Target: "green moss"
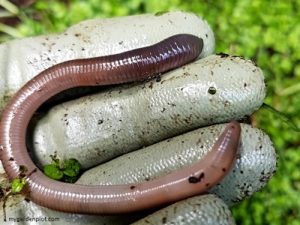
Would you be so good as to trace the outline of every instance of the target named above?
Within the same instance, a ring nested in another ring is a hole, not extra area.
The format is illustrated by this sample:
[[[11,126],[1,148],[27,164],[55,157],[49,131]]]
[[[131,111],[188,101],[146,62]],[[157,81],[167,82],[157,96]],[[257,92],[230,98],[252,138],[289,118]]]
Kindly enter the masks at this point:
[[[26,183],[25,179],[23,178],[15,178],[14,180],[13,178],[11,185],[11,189],[12,193],[20,193],[24,187]]]
[[[43,168],[44,174],[50,178],[56,180],[60,180],[62,179],[64,174],[59,167],[53,164],[48,164],[50,165],[45,165]]]
[[[81,171],[81,165],[78,160],[72,158],[61,162],[56,156],[51,155],[52,161],[52,163],[44,166],[43,169],[44,174],[50,178],[55,180],[59,180],[64,182],[73,183],[79,178]]]

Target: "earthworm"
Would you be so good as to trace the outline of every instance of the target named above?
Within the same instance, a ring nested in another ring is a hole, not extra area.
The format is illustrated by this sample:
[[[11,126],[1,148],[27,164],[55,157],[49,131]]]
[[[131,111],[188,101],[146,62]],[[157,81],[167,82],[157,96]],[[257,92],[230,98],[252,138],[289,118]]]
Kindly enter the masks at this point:
[[[230,123],[211,150],[203,160],[192,166],[155,180],[137,184],[127,185],[92,186],[68,184],[52,180],[44,175],[35,165],[29,155],[26,148],[26,132],[28,124],[32,116],[42,103],[59,92],[73,87],[84,86],[110,85],[146,79],[155,75],[183,65],[198,57],[203,47],[203,40],[195,36],[186,34],[179,34],[166,39],[154,45],[118,54],[93,58],[72,60],[55,65],[43,71],[27,83],[17,92],[3,112],[0,127],[0,155],[5,171],[10,179],[18,178],[24,171],[20,168],[26,168],[25,175],[29,198],[35,203],[55,210],[74,213],[103,214],[123,213],[145,209],[176,201],[205,191],[223,178],[233,163],[239,140],[240,127],[237,122]]]

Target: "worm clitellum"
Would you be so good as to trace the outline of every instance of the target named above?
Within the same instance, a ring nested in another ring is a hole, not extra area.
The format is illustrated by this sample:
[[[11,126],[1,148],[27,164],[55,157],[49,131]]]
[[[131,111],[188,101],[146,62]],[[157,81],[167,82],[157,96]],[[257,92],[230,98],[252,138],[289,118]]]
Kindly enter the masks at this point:
[[[75,87],[117,84],[139,80],[143,80],[155,75],[183,65],[197,58],[203,49],[203,40],[195,36],[186,34],[178,34],[154,45],[114,55],[85,59],[72,60],[55,65],[43,71],[23,86],[12,99],[3,112],[0,127],[0,156],[5,170],[10,179],[18,178],[20,171],[20,166],[26,166],[28,173],[25,179],[29,189],[29,197],[34,203],[56,210],[75,213],[88,213],[103,214],[124,213],[149,208],[176,201],[205,191],[223,178],[233,163],[239,139],[240,127],[237,122],[230,123],[205,158],[192,166],[165,176],[155,180],[137,184],[102,186],[90,186],[70,184],[54,181],[47,177],[35,166],[26,149],[26,129],[33,114],[41,104],[54,95],[64,90]]]

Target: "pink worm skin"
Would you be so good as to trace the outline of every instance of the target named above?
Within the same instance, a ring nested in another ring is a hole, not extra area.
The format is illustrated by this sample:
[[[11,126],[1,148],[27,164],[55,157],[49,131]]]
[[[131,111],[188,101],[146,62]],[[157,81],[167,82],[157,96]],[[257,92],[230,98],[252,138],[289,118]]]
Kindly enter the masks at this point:
[[[154,75],[183,65],[197,58],[203,47],[203,40],[195,36],[186,34],[179,34],[171,37],[154,45],[114,55],[94,58],[68,61],[49,68],[39,74],[22,87],[16,94],[3,112],[0,127],[0,156],[5,170],[10,179],[19,178],[22,165],[26,168],[26,182],[29,192],[29,198],[35,203],[55,210],[74,213],[99,214],[108,214],[125,213],[149,208],[172,202],[198,194],[203,192],[217,183],[224,177],[234,162],[240,135],[240,127],[237,122],[233,122],[228,125],[211,150],[204,158],[194,165],[152,181],[137,184],[100,186],[89,186],[64,183],[53,180],[47,177],[35,166],[26,149],[26,129],[33,114],[41,104],[54,95],[66,89],[81,86],[90,86],[116,84],[146,79]]]

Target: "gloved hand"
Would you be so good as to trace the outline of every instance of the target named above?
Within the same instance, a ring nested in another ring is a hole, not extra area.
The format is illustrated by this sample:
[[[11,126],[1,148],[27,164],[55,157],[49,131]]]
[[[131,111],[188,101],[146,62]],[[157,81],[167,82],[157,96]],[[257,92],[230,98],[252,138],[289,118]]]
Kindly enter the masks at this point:
[[[124,85],[112,88],[99,88],[98,93],[60,104],[48,111],[36,124],[32,132],[33,140],[30,140],[30,149],[34,149],[34,155],[37,165],[44,165],[51,162],[50,156],[55,154],[61,159],[77,158],[86,170],[77,183],[82,184],[111,184],[134,183],[153,179],[196,162],[209,151],[228,121],[250,115],[262,105],[265,94],[262,71],[250,61],[224,54],[212,55],[214,48],[214,36],[206,22],[192,14],[179,12],[160,15],[145,15],[110,19],[86,21],[72,27],[62,34],[29,38],[0,45],[0,73],[2,78],[0,82],[1,110],[7,99],[28,80],[45,69],[60,62],[73,59],[109,55],[153,44],[174,34],[185,33],[193,34],[203,39],[204,47],[199,60],[163,75],[158,79],[136,84]],[[95,216],[63,213],[41,207],[30,201],[25,201],[19,196],[9,198],[6,207],[7,224],[20,224],[16,218],[33,218],[44,224],[128,224],[141,218],[136,224],[235,224],[226,205],[231,205],[252,194],[266,184],[275,171],[276,156],[269,138],[261,131],[246,124],[242,124],[241,142],[235,165],[225,179],[209,191],[211,194],[193,197],[176,203],[145,217],[149,212],[118,216]],[[2,188],[8,184],[4,174],[1,181]],[[43,221],[46,218],[55,221]],[[29,219],[24,224],[30,223]]]

